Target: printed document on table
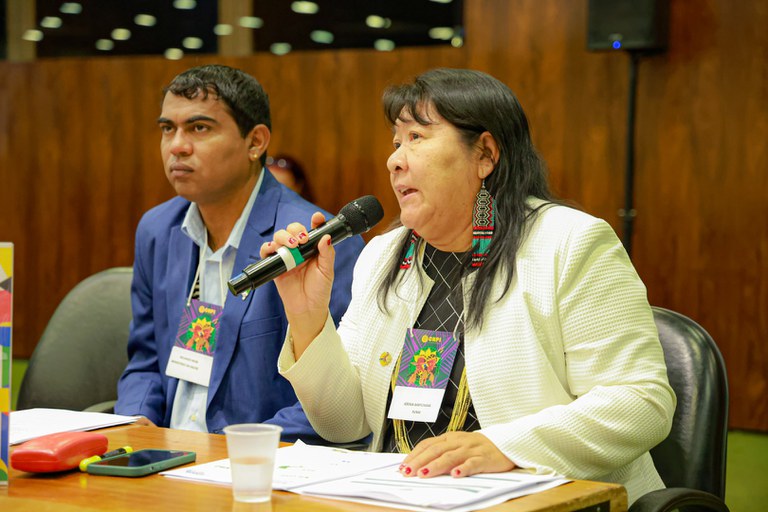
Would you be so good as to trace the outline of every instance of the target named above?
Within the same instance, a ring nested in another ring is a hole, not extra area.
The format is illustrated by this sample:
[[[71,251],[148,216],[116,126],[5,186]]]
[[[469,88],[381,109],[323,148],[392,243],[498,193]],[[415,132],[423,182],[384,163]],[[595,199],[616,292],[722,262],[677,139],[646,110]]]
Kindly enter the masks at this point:
[[[273,479],[273,490],[293,490],[301,486],[337,479],[366,472],[388,466],[398,467],[405,456],[401,454],[377,453],[349,450],[330,447],[308,445],[300,441],[293,445],[277,449]],[[228,458],[217,461],[165,471],[161,473],[166,476],[196,481],[231,485],[230,462]]]
[[[277,450],[273,478],[273,489],[338,500],[356,502],[416,511],[447,510],[454,512],[467,512],[481,509],[518,497],[543,491],[564,484],[570,480],[555,476],[534,475],[521,470],[496,474],[482,474],[458,479],[448,476],[425,479],[404,477],[397,470],[405,455],[399,454],[364,452],[308,445],[300,442]],[[165,476],[193,481],[231,485],[230,462],[228,458],[207,463],[178,468],[162,472]]]
[[[282,448],[278,450],[273,478],[273,488],[279,490],[292,490],[305,485],[327,481],[333,481],[352,475],[356,475],[384,467],[397,467],[405,459],[405,454],[378,453],[363,451],[358,451],[322,446],[316,446],[297,443],[289,447]]]
[[[175,469],[163,471],[159,474],[172,478],[198,482],[228,485],[232,485],[230,460],[228,458],[206,463],[198,464],[190,466],[188,465]]]
[[[94,412],[75,411],[59,409],[35,408],[10,412],[10,445],[16,444],[45,435],[62,432],[85,431],[136,422],[136,417]]]
[[[518,497],[543,491],[569,482],[570,480],[555,476],[536,475],[520,470],[503,473],[486,473],[463,478],[454,478],[448,475],[429,478],[404,477],[394,468],[385,468],[338,480],[305,486],[294,491],[300,494],[418,511],[435,510],[445,510],[455,512],[466,512],[482,509]]]

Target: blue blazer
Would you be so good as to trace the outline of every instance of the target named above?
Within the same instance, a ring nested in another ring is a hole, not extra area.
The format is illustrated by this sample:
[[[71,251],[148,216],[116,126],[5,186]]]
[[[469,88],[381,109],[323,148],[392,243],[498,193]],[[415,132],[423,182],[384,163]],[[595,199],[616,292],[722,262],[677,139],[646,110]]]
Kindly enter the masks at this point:
[[[165,371],[177,332],[182,312],[199,260],[199,247],[180,230],[190,203],[183,198],[177,197],[148,211],[137,227],[131,304],[133,314],[128,345],[129,364],[118,382],[118,398],[115,408],[116,414],[145,416],[159,426],[169,426],[178,379],[166,376]],[[307,420],[290,383],[277,373],[277,360],[286,334],[287,322],[275,284],[270,282],[252,291],[246,299],[228,294],[221,319],[208,394],[206,419],[209,432],[219,432],[228,424],[258,422],[276,423],[283,426],[283,440],[320,440]],[[265,172],[263,181],[237,251],[233,275],[237,275],[248,265],[259,260],[259,246],[272,239],[274,231],[297,221],[309,226],[311,215],[319,209],[277,182],[269,172]],[[353,267],[364,244],[361,237],[355,236],[336,245],[335,277],[330,306],[331,313],[337,325],[349,302]]]

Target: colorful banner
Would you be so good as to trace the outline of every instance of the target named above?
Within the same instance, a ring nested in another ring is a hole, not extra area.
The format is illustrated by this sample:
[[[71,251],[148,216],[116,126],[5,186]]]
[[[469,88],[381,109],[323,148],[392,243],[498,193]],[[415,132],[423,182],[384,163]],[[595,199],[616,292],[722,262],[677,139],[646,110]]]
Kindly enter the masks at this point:
[[[11,340],[12,326],[12,286],[13,264],[13,244],[5,242],[0,242],[0,351],[1,355],[0,368],[0,485],[7,485],[9,474],[9,423],[11,404],[11,380],[12,346]]]

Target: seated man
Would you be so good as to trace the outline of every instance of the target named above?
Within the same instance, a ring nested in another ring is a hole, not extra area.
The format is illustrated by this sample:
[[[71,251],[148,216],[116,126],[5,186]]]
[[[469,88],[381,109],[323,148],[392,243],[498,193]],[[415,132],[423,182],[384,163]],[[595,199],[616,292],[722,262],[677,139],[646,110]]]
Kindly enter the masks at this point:
[[[227,280],[258,259],[260,244],[272,239],[275,228],[296,220],[307,221],[318,208],[277,182],[264,167],[271,126],[268,97],[258,82],[245,72],[224,66],[208,65],[193,68],[175,77],[165,89],[160,119],[161,151],[166,175],[178,196],[146,212],[137,228],[132,296],[133,317],[128,344],[129,363],[118,384],[117,414],[143,416],[140,423],[199,431],[219,432],[228,424],[254,422],[276,423],[283,427],[283,440],[312,440],[316,435],[303,413],[290,384],[278,374],[276,361],[286,333],[287,320],[274,284],[269,283],[239,297],[227,291]],[[358,236],[339,243],[330,311],[337,324],[349,303],[352,268],[364,243]]]

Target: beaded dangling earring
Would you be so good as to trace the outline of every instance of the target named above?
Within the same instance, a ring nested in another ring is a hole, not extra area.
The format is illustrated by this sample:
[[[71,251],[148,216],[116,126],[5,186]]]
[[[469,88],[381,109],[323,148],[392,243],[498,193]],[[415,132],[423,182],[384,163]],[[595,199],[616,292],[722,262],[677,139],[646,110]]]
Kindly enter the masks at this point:
[[[481,188],[477,194],[475,203],[473,209],[473,230],[472,267],[481,267],[487,258],[489,246],[494,233],[495,213],[495,201],[485,186],[485,180],[483,180]]]
[[[400,265],[400,269],[406,270],[411,268],[412,263],[417,243],[420,237],[415,231],[412,231],[410,236],[409,245],[407,250],[405,256]]]

